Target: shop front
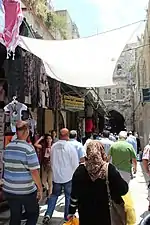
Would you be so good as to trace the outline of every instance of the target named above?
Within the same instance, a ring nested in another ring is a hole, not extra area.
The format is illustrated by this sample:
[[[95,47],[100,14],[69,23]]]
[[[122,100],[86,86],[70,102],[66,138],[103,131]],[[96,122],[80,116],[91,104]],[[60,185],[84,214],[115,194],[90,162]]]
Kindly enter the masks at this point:
[[[85,105],[84,102],[84,98],[82,98],[70,95],[63,95],[62,97],[61,110],[66,112],[66,127],[70,130],[72,130],[73,129],[78,131],[78,135],[81,136],[83,135],[84,126],[84,122],[82,122],[84,119],[84,109]]]

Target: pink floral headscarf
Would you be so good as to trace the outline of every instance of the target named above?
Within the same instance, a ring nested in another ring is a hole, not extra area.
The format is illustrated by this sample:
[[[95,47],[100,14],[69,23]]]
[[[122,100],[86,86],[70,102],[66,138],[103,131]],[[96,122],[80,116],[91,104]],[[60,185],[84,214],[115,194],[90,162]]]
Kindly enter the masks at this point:
[[[107,162],[107,156],[104,150],[104,148],[102,144],[99,141],[91,140],[87,146],[87,162],[86,160],[85,166],[93,182],[99,178],[104,179],[106,178]]]

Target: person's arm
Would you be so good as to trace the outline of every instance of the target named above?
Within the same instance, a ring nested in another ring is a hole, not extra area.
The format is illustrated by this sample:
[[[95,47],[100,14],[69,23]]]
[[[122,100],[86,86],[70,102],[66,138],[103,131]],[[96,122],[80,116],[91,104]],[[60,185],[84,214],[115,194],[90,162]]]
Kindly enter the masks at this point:
[[[85,157],[86,155],[85,150],[82,144],[81,145],[78,150],[79,152],[80,164],[85,162]]]
[[[133,146],[136,153],[137,153],[137,141],[136,140],[137,139],[133,140]]]
[[[150,150],[147,146],[144,148],[142,160],[144,169],[146,173],[150,176],[149,165],[148,166],[149,162],[149,156]]]
[[[42,197],[42,191],[43,193],[42,187],[39,171],[40,167],[38,158],[34,148],[32,147],[34,146],[30,146],[30,148],[28,145],[27,160],[28,164],[28,168],[30,171],[32,178],[34,182],[37,187],[38,193],[40,200]]]
[[[74,146],[70,144],[68,143],[66,143],[70,145],[67,145],[67,146],[69,149],[70,158],[72,167],[72,170],[75,171],[79,165],[79,160],[77,152]]]
[[[136,158],[132,158],[133,170],[134,173],[138,172],[137,171],[137,159]]]
[[[132,163],[133,165],[133,170],[135,174],[137,171],[137,162],[135,149],[132,147],[130,151]]]
[[[111,146],[109,151],[108,154],[108,162],[110,162],[112,157],[112,151],[113,147]]]
[[[34,147],[36,147],[38,149],[42,149],[42,145],[39,143],[44,139],[43,135],[42,137],[39,138],[41,139],[39,139],[35,142]]]
[[[113,197],[115,198],[120,197],[126,195],[126,194],[128,191],[128,185],[126,181],[122,178],[120,174],[112,164],[109,164],[108,171],[108,176],[110,188],[112,199]]]
[[[33,180],[37,187],[38,191],[40,195],[40,200],[41,198],[41,194],[43,190],[40,177],[39,170],[40,169],[33,169],[35,170],[30,170],[32,177]]]
[[[142,159],[144,171],[150,176],[150,173],[148,164],[148,160],[146,159]]]

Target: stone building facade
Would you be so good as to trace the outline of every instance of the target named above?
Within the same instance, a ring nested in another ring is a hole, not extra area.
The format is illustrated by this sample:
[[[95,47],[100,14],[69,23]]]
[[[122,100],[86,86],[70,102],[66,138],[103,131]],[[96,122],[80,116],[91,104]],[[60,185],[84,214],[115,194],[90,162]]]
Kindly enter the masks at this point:
[[[150,87],[150,1],[149,4],[147,16],[147,21],[145,27],[144,35],[143,35],[139,38],[138,39],[138,44],[139,48],[137,50],[137,57],[135,70],[136,80],[136,85],[134,95],[134,99],[135,105],[134,109],[135,121],[135,126],[137,131],[139,132],[142,145],[142,147],[147,144],[149,140],[150,130],[150,100],[149,100],[145,102],[143,98],[143,89],[149,89]]]
[[[135,48],[137,44],[133,43],[134,44],[127,44],[124,49],[117,63],[116,68],[113,75],[114,86],[112,86],[102,87],[98,88],[99,95],[102,100],[106,106],[107,110],[109,113],[113,111],[114,113],[114,111],[124,119],[124,127],[123,126],[119,129],[124,129],[122,128],[126,127],[127,130],[133,130],[134,128],[134,114],[133,116],[134,101],[133,96],[135,83],[134,80],[135,61],[136,59],[136,52]]]
[[[66,36],[68,40],[71,39],[75,39],[80,37],[77,25],[73,22],[67,10],[58,10],[54,12],[58,13],[56,14],[62,17],[63,18],[66,25]]]

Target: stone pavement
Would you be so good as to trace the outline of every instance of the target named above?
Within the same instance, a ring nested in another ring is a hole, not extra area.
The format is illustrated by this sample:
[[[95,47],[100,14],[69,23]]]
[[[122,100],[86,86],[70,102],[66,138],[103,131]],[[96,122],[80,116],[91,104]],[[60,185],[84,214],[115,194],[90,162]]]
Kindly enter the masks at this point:
[[[137,221],[136,225],[139,225],[140,222],[145,215],[147,215],[148,202],[147,197],[148,194],[146,182],[144,177],[142,169],[139,162],[138,165],[138,169],[136,177],[132,180],[130,185],[130,189],[134,203],[137,217]],[[64,197],[62,196],[60,196],[58,200],[56,208],[54,212],[53,218],[50,224],[54,225],[58,225],[63,224],[63,215],[64,201]],[[0,215],[0,225],[8,225],[9,212],[8,211],[4,213],[1,213]],[[47,207],[46,205],[42,205],[40,208],[40,215],[39,220],[37,225],[41,225],[42,224],[42,220]]]
[[[148,207],[149,204],[147,199],[148,195],[147,185],[146,180],[143,174],[143,170],[139,162],[138,164],[137,173],[135,178],[130,182],[130,189],[132,196],[132,200],[133,198],[134,205],[136,212],[137,221],[136,225],[138,225],[140,222],[149,212],[147,211]]]

